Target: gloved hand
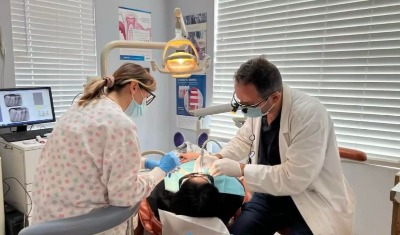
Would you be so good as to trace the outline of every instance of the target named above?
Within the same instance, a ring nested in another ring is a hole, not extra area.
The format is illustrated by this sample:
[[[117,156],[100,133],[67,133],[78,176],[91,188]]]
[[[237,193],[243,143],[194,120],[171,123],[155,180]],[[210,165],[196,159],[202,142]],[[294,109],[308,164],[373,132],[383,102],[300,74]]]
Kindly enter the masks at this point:
[[[203,158],[205,158],[202,160],[203,162],[203,166],[202,164],[203,169],[199,168],[201,167],[201,160],[201,156],[198,157],[195,162],[194,167],[194,172],[200,172],[204,171],[204,168],[209,168],[214,162],[215,161],[219,159],[218,157],[208,154],[204,154]]]
[[[146,169],[150,169],[151,170],[158,166],[159,166],[160,162],[160,161],[152,159],[146,159],[145,162],[144,166]]]
[[[223,158],[224,159],[219,159],[215,161],[209,169],[209,174],[213,176],[223,175],[235,177],[239,177],[242,176],[241,167],[240,168],[240,163],[234,160]]]
[[[161,158],[161,159],[158,167],[162,170],[167,174],[173,170],[178,166],[181,164],[178,157],[172,152],[170,152]]]

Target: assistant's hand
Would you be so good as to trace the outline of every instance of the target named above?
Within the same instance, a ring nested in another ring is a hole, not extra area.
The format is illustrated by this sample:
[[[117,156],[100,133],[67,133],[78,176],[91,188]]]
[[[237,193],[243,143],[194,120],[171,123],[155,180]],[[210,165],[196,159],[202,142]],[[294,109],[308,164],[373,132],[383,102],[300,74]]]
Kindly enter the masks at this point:
[[[208,154],[204,154],[203,158],[203,168],[209,168],[215,161],[219,159],[218,157]],[[201,157],[198,157],[195,162],[194,168],[194,172],[200,172],[204,169],[200,169],[201,167]]]
[[[223,175],[235,177],[239,177],[242,176],[242,171],[240,163],[234,160],[223,158],[224,159],[219,159],[213,162],[212,166],[209,169],[209,174],[213,176]]]
[[[158,167],[164,171],[167,174],[173,170],[178,166],[181,164],[178,157],[172,152],[169,152],[161,158],[160,163]]]
[[[151,170],[158,166],[159,166],[160,162],[160,161],[152,159],[146,159],[145,162],[144,166],[146,169],[150,169]]]
[[[199,157],[199,153],[193,152],[189,152],[187,153],[181,153],[180,156],[180,162],[183,163],[191,161]]]

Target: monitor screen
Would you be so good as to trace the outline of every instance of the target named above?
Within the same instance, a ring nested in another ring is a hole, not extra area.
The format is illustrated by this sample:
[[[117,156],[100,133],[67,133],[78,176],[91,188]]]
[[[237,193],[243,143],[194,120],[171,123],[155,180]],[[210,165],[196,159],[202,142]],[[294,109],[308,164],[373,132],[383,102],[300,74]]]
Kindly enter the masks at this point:
[[[0,89],[0,127],[14,127],[30,125],[49,122],[55,122],[55,116],[53,103],[51,89],[50,87],[34,87],[30,88],[16,88]]]

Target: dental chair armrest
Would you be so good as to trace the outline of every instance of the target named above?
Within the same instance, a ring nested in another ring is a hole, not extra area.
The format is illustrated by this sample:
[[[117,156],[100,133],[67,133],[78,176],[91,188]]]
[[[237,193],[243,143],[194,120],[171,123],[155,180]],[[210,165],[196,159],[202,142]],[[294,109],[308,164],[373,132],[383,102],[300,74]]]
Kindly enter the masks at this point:
[[[35,224],[25,228],[19,232],[19,235],[71,235],[71,234],[78,235],[91,235],[106,231],[125,222],[137,212],[139,206],[139,202],[136,206],[130,207],[124,207],[110,206],[96,210],[90,213],[73,217],[61,219]]]
[[[362,162],[367,160],[367,156],[365,152],[359,150],[348,148],[343,147],[339,147],[339,152],[340,156],[342,159],[346,159],[356,161]]]
[[[153,235],[161,235],[162,233],[162,225],[161,223],[155,215],[150,206],[146,198],[141,201],[138,214],[139,215],[139,219],[142,225],[147,232]]]

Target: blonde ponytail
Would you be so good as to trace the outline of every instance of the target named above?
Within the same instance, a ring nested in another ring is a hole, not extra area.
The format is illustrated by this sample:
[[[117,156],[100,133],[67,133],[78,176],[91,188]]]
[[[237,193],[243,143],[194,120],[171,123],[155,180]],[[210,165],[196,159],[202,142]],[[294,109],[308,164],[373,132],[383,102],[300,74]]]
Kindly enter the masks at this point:
[[[139,65],[132,63],[126,63],[121,66],[114,72],[113,76],[109,76],[100,80],[95,80],[86,85],[84,89],[84,93],[78,102],[78,106],[85,106],[91,102],[95,100],[99,99],[107,93],[114,92],[119,92],[128,84],[133,81],[137,81],[140,85],[147,88],[151,92],[155,91],[156,87],[156,82],[152,75]]]
[[[91,101],[99,99],[101,96],[105,94],[105,87],[106,81],[102,79],[100,80],[101,79],[97,80],[94,80],[85,86],[83,95],[82,96],[78,102],[78,106],[85,106],[91,102]]]

